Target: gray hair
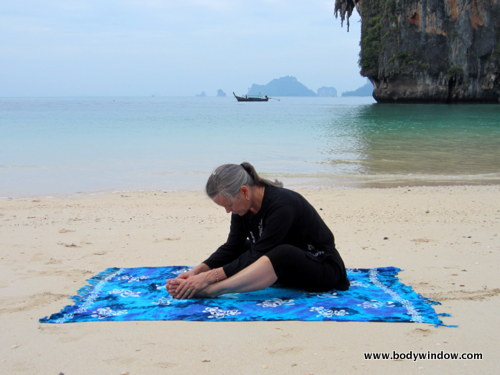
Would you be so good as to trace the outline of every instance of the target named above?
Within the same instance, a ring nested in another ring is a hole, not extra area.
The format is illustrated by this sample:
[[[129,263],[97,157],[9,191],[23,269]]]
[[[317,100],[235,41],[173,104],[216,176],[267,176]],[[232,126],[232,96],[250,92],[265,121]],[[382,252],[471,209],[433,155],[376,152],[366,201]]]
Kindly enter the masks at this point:
[[[250,163],[246,162],[239,164],[224,164],[215,169],[208,179],[206,186],[206,194],[212,199],[221,194],[229,198],[235,197],[239,192],[241,187],[245,185],[249,187],[256,186],[268,186],[283,187],[282,183],[276,180],[274,182],[260,177]]]

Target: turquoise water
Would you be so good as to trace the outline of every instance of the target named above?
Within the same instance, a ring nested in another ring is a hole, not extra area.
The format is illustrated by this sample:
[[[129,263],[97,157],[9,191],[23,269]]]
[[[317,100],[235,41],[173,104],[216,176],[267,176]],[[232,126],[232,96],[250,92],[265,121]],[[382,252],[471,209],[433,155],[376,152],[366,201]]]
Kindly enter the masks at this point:
[[[152,98],[0,98],[0,197],[10,197],[69,194],[102,191],[202,189],[206,178],[213,168],[222,163],[249,161],[267,175],[279,177],[289,186],[384,186],[426,184],[457,184],[500,183],[500,105],[379,105],[370,98],[281,98],[264,103],[239,103],[233,98]]]

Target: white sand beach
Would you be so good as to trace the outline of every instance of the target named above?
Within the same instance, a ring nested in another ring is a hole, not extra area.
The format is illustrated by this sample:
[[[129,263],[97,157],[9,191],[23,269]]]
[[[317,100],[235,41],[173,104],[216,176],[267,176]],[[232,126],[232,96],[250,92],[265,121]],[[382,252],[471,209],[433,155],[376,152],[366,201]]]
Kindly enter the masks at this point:
[[[298,374],[492,374],[499,371],[500,281],[497,268],[500,263],[500,189],[496,186],[445,186],[377,189],[300,189],[301,193],[316,207],[334,233],[337,245],[347,267],[372,267],[393,266],[401,268],[400,279],[424,296],[442,303],[434,308],[439,313],[450,313],[452,317],[443,317],[443,322],[456,328],[406,323],[274,322],[192,322],[170,321],[103,322],[60,324],[40,324],[37,319],[59,311],[90,277],[109,267],[196,265],[225,241],[230,217],[200,191],[108,193],[60,198],[0,199],[0,338],[0,374],[130,374]],[[364,360],[364,353],[481,353],[483,360]]]

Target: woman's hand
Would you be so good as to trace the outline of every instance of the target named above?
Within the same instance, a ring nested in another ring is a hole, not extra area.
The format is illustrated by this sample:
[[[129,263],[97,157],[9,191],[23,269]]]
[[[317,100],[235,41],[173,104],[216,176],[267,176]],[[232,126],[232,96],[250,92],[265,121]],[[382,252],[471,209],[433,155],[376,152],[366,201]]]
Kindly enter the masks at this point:
[[[168,279],[166,282],[166,286],[167,292],[173,296],[177,295],[177,290],[181,285],[181,280],[186,280],[196,275],[211,270],[206,264],[202,263],[194,268],[190,269],[190,270],[179,275],[173,279]]]
[[[176,294],[176,291],[179,286],[180,282],[180,280],[185,280],[194,275],[193,269],[191,270],[183,273],[172,279],[167,279],[166,284],[166,288],[167,292],[173,296]]]
[[[194,275],[189,275],[189,271],[180,275],[176,278],[167,280],[166,287],[167,291],[176,299],[187,299],[195,297],[197,293],[201,291],[206,288],[209,284],[208,278],[209,274],[208,272],[204,272]]]
[[[197,270],[193,268],[193,269],[190,270],[182,273],[177,276],[177,279],[188,279],[190,277],[195,275],[199,273],[199,272],[195,271]]]

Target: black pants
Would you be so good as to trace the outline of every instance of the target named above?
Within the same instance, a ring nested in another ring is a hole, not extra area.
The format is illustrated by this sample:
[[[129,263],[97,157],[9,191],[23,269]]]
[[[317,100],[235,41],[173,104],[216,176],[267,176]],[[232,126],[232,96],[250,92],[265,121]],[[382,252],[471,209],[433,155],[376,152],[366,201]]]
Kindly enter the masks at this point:
[[[266,253],[271,262],[278,279],[277,283],[287,287],[298,288],[308,291],[320,292],[334,289],[339,283],[341,279],[341,272],[339,266],[331,259],[318,260],[307,254],[306,251],[291,245],[283,244]]]

